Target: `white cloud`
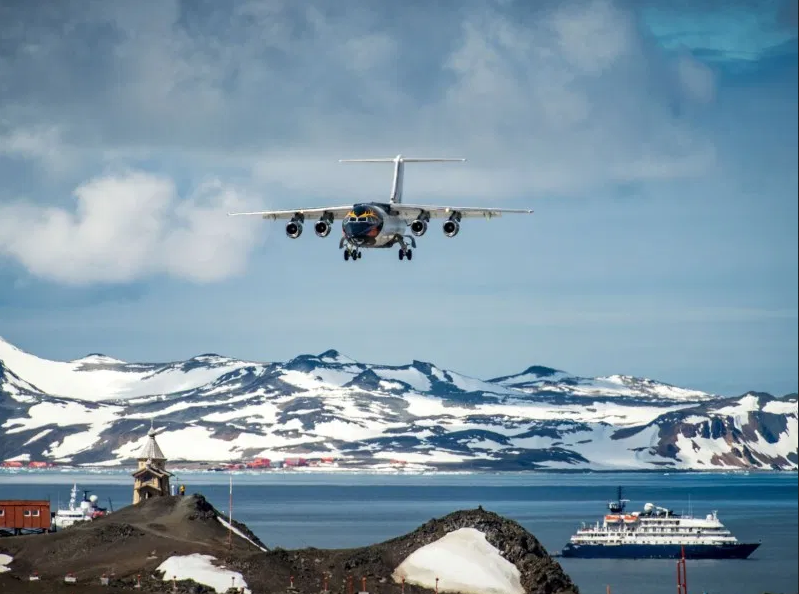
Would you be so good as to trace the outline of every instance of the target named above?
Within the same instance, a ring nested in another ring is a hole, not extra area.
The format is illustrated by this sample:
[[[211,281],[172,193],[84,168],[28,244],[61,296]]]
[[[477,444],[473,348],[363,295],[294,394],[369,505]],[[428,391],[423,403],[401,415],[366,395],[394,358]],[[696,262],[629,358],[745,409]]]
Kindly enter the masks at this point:
[[[11,256],[37,276],[69,284],[84,284],[96,282],[128,282],[155,274],[168,274],[198,282],[214,281],[242,272],[247,254],[256,244],[264,228],[251,225],[233,224],[226,214],[227,210],[258,206],[258,201],[248,194],[217,182],[206,183],[186,198],[180,198],[173,180],[137,170],[90,179],[74,191],[75,209],[38,205],[24,201],[0,205],[0,255]]]
[[[638,46],[630,15],[618,9],[608,0],[593,0],[587,4],[567,4],[553,15],[551,26],[556,34],[557,46],[564,59],[585,74],[596,75],[601,73]]]
[[[64,172],[73,162],[69,153],[63,149],[60,127],[40,125],[30,128],[23,128],[11,129],[4,133],[0,133],[0,156],[28,159],[41,162],[46,168],[54,172]]]

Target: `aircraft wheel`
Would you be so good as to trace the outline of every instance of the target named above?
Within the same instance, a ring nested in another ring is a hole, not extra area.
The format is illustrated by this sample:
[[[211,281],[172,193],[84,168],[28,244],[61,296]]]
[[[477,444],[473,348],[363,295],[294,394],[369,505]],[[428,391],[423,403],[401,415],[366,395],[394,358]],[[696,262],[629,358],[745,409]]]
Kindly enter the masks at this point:
[[[350,256],[350,254],[349,250],[345,250],[344,253],[344,259],[345,261],[349,260]]]
[[[408,260],[412,260],[413,251],[409,248],[407,251],[406,255]]]
[[[362,258],[362,253],[359,249],[357,253],[357,258],[360,259]]]
[[[405,253],[403,249],[400,249],[399,252],[399,259],[401,260],[405,259],[404,258]]]

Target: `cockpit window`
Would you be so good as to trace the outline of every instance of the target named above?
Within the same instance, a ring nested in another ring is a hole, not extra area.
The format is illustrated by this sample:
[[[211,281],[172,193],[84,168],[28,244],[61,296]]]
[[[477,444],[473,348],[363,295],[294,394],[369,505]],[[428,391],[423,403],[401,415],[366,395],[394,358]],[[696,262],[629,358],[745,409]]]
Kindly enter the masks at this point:
[[[346,222],[362,222],[375,223],[379,220],[376,214],[373,210],[361,206],[355,208],[349,212],[345,219]]]

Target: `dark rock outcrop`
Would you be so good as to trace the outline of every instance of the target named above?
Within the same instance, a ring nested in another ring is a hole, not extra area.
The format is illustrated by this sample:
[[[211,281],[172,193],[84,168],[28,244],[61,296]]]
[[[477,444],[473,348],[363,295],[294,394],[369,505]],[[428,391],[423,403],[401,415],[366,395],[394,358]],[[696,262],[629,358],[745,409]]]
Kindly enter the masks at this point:
[[[397,566],[414,551],[436,541],[449,533],[462,528],[474,528],[484,533],[488,542],[500,551],[503,557],[515,565],[521,573],[521,583],[527,593],[546,594],[568,594],[577,593],[578,589],[561,567],[547,552],[537,539],[517,522],[505,518],[495,513],[479,509],[457,511],[441,518],[431,520],[409,534],[385,542],[377,546],[387,549]]]

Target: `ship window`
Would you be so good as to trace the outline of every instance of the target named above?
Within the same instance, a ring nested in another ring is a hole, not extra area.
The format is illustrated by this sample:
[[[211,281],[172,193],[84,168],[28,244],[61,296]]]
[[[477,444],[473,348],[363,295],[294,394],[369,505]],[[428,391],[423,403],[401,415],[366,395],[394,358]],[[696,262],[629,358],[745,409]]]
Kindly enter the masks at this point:
[[[33,510],[32,514],[34,517],[38,517],[40,515],[40,511],[38,510]]]
[[[23,514],[25,517],[29,517],[31,515],[31,511],[29,510],[24,510]]]
[[[4,515],[5,510],[4,509],[0,509],[0,516],[4,516],[5,514]]]

